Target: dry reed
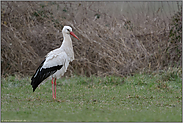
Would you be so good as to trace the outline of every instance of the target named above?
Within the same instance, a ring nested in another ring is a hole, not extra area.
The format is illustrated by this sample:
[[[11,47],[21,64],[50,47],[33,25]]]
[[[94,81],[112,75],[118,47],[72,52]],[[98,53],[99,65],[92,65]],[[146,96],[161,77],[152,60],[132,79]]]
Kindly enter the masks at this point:
[[[90,76],[93,75],[101,76],[110,75],[116,75],[120,76],[129,75],[141,71],[152,71],[161,69],[165,69],[169,66],[182,66],[181,62],[182,60],[181,56],[177,57],[178,53],[172,47],[167,54],[167,48],[170,48],[169,33],[171,28],[172,16],[177,12],[175,12],[170,16],[165,13],[162,10],[156,9],[149,11],[139,10],[133,6],[129,7],[129,12],[127,15],[120,11],[120,5],[126,2],[58,2],[12,2],[1,2],[2,6],[1,13],[1,71],[2,75],[13,74],[32,75],[47,53],[52,50],[60,46],[63,38],[62,37],[61,30],[64,25],[68,25],[72,26],[74,32],[80,39],[80,41],[73,39],[73,43],[75,55],[75,60],[71,63],[65,76],[70,76],[74,74]],[[179,41],[179,50],[182,50],[182,43]],[[131,2],[126,4],[130,6]]]

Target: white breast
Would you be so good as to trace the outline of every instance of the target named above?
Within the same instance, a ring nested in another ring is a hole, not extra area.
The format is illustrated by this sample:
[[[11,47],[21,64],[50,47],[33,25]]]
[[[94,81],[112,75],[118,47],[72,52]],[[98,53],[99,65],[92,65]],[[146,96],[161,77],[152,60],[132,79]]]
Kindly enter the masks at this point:
[[[59,48],[55,50],[54,50],[47,55],[46,60],[43,65],[42,68],[50,68],[54,66],[61,65],[63,65],[62,68],[49,77],[49,79],[52,79],[53,77],[58,79],[59,78],[64,75],[65,71],[66,72],[68,65],[69,67],[69,61],[70,63],[71,59],[66,53],[66,52]]]

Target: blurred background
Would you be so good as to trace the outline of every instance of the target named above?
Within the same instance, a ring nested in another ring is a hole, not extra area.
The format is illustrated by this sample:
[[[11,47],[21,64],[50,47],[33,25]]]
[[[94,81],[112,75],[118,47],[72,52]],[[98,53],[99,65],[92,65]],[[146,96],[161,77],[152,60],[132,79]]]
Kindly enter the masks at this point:
[[[80,40],[72,38],[75,55],[75,60],[70,65],[64,76],[81,75],[89,76],[93,75],[100,76],[112,75],[121,76],[132,75],[138,72],[150,72],[154,71],[165,70],[169,67],[182,67],[182,2],[101,2],[63,2],[65,1],[53,2],[48,1],[46,2],[3,2],[1,4],[1,75],[4,76],[18,74],[24,76],[32,76],[35,71],[44,58],[45,55],[52,50],[60,47],[63,39],[61,31],[64,25],[68,25],[72,27],[74,33],[78,36]]]

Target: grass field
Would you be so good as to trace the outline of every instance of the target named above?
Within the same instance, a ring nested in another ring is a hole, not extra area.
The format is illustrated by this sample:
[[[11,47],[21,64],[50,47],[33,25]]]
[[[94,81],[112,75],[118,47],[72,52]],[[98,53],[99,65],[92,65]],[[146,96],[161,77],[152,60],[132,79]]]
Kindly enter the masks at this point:
[[[172,71],[171,70],[167,72],[163,72],[148,74],[137,74],[133,76],[124,77],[124,78],[112,76],[104,77],[86,77],[76,76],[69,78],[63,78],[58,80],[57,89],[57,99],[53,101],[52,97],[51,82],[46,83],[37,88],[33,94],[30,82],[30,77],[21,78],[16,76],[10,76],[6,78],[2,78],[1,85],[1,121],[48,121],[46,122],[53,121],[89,121],[87,122],[94,121],[137,121],[139,122],[144,121],[148,122],[149,121],[177,121],[182,122],[182,78],[181,76],[182,72]]]

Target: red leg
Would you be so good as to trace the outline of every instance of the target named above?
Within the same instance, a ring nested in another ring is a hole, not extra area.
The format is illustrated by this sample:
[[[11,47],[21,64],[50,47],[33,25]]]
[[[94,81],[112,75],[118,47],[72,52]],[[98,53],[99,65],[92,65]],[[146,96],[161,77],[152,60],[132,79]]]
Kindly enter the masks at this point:
[[[54,82],[55,88],[55,100],[56,98],[56,77]]]
[[[51,82],[52,84],[52,96],[54,100],[54,92],[53,79],[54,79],[53,77]]]

